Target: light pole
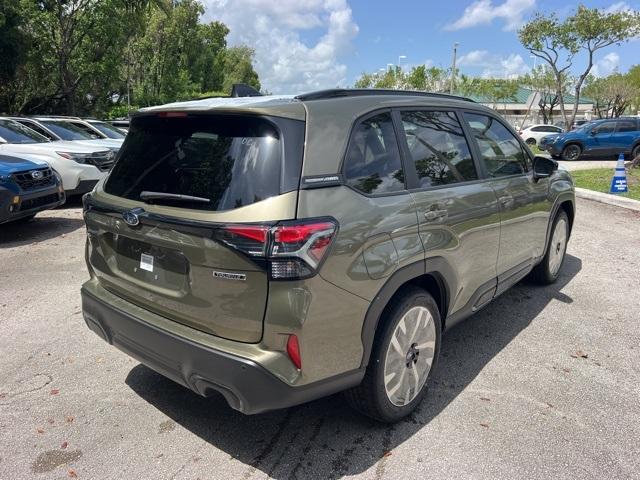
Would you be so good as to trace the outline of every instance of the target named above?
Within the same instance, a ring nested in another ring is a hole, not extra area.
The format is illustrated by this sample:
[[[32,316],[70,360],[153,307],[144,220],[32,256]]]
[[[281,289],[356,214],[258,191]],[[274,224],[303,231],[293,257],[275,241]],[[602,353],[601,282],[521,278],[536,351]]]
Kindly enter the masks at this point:
[[[530,55],[530,58],[533,59],[533,70],[535,70],[537,66],[537,56],[533,55]]]
[[[453,46],[452,70],[451,74],[450,87],[450,94],[454,94],[455,82],[456,71],[457,49],[460,43],[456,42],[455,42]]]

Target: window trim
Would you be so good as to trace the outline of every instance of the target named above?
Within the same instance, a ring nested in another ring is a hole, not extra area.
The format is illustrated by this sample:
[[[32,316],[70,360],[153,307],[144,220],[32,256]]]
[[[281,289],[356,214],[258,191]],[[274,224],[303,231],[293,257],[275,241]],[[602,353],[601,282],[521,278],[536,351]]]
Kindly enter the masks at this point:
[[[460,112],[458,108],[444,108],[440,106],[411,106],[409,107],[399,107],[393,109],[397,116],[397,120],[401,129],[400,139],[401,153],[406,157],[405,178],[412,182],[406,182],[408,191],[413,192],[421,192],[474,184],[485,180],[483,173],[479,168],[478,164],[478,160],[475,155],[462,121]],[[420,184],[414,162],[411,156],[403,127],[401,115],[403,111],[415,112],[416,111],[424,111],[441,112],[445,113],[450,112],[455,115],[460,125],[473,162],[476,169],[477,179],[440,185],[422,187]]]
[[[358,194],[370,198],[404,195],[409,193],[407,182],[407,169],[406,160],[401,147],[397,123],[394,117],[394,109],[389,107],[382,107],[368,112],[355,119],[352,123],[345,151],[343,155],[338,173],[342,183],[342,185],[352,190]],[[382,113],[389,113],[391,119],[399,155],[401,166],[404,173],[404,187],[398,191],[375,193],[367,193],[357,189],[348,183],[346,175],[347,158],[356,132],[362,123],[370,118],[377,116]]]
[[[612,132],[613,134],[622,133],[622,134],[626,133],[630,133],[639,132],[640,130],[640,119],[636,119],[624,118],[622,119],[618,119],[616,120],[616,124],[614,132]],[[632,122],[632,124],[635,120],[635,130],[629,131],[619,131],[619,127],[621,123],[626,121],[627,122]]]
[[[529,148],[520,136],[516,134],[514,130],[496,115],[490,112],[468,109],[461,109],[461,115],[463,122],[463,127],[466,133],[472,137],[472,146],[480,164],[483,177],[488,180],[496,180],[523,177],[532,177],[533,173],[533,155]],[[480,149],[472,128],[467,120],[464,116],[465,113],[471,114],[482,115],[492,118],[506,128],[514,137],[521,147],[524,153],[529,156],[529,163],[525,162],[527,169],[525,173],[514,174],[505,176],[495,177],[490,176],[486,169]]]

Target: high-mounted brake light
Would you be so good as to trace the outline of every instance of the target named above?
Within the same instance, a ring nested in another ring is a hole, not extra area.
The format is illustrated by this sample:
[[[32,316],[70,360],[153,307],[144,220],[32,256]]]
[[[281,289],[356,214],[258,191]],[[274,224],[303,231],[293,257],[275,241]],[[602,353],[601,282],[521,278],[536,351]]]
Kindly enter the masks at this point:
[[[293,279],[308,278],[316,273],[330,246],[337,231],[337,223],[333,220],[325,220],[309,219],[303,220],[282,222],[274,226],[266,225],[250,225],[240,224],[223,226],[218,235],[218,239],[232,247],[254,257],[266,258],[269,262],[270,275],[272,279]]]
[[[159,114],[157,115],[162,118],[183,118],[188,116],[189,115],[185,112],[165,111],[157,113]]]

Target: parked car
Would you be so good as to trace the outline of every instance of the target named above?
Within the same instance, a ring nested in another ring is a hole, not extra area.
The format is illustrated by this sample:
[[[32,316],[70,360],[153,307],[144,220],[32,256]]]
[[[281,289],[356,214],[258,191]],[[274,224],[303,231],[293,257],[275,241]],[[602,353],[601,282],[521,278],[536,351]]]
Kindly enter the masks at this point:
[[[74,117],[10,117],[14,120],[34,130],[52,141],[72,141],[79,145],[89,146],[93,148],[107,148],[117,153],[122,144],[122,140],[116,140],[104,137],[99,133],[93,131],[91,127],[74,125],[77,122],[83,121]]]
[[[538,124],[534,124],[536,125],[531,125],[519,131],[520,136],[523,138],[528,145],[533,146],[539,143],[542,138],[551,134],[558,134],[564,131],[562,128],[552,125]]]
[[[27,220],[34,217],[38,212],[56,207],[65,203],[65,194],[63,190],[61,178],[55,173],[47,163],[30,156],[18,157],[14,156],[0,155],[0,224],[18,220]]]
[[[613,159],[618,157],[620,153],[633,158],[640,154],[640,130],[639,119],[635,117],[621,117],[623,118],[597,120],[585,124],[573,131],[559,135],[546,145],[546,149],[553,158],[561,158],[565,160],[576,160],[582,157],[588,157],[606,159]]]
[[[88,327],[108,342],[166,376],[206,397],[219,391],[234,409],[248,414],[286,407],[344,390],[351,405],[377,420],[393,422],[409,414],[422,399],[437,362],[442,332],[478,310],[528,274],[541,283],[553,283],[559,276],[574,217],[574,188],[570,175],[549,158],[533,156],[524,142],[494,110],[454,96],[410,92],[336,89],[292,97],[218,98],[150,108],[133,117],[129,134],[110,177],[84,198],[89,279],[82,287],[83,314]]]
[[[118,128],[126,133],[127,133],[129,128],[130,122],[128,119],[116,119],[116,120],[109,121],[111,125]]]
[[[126,135],[126,131],[114,126],[108,122],[92,119],[85,119],[84,121],[96,130],[100,132],[107,138],[115,139],[123,141]]]
[[[60,141],[52,141],[33,130],[11,119],[0,117],[0,154],[15,155],[20,156],[24,154],[41,156],[62,177],[63,187],[67,196],[82,194],[91,190],[100,179],[104,178],[113,164],[115,155],[111,150],[88,146],[74,142]]]
[[[537,145],[540,150],[546,151],[548,147],[551,143],[555,141],[555,138],[559,136],[561,134],[551,134],[543,137],[538,141],[538,145]]]

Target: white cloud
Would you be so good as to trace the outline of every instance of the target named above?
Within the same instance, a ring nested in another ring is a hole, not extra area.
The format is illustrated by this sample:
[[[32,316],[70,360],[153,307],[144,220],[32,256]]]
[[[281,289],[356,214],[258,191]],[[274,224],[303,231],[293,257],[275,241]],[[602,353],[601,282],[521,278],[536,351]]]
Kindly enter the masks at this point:
[[[493,0],[477,0],[466,7],[461,17],[455,21],[445,26],[445,30],[458,30],[483,25],[489,25],[496,19],[502,19],[504,23],[503,29],[508,31],[515,30],[523,24],[525,15],[534,8],[536,4],[536,0],[505,0],[500,4],[494,5]]]
[[[524,60],[520,54],[511,54],[504,56],[492,53],[486,50],[473,50],[461,56],[458,63],[459,67],[474,67],[483,69],[481,75],[483,78],[516,78],[529,72],[531,68]]]
[[[607,76],[613,73],[618,70],[620,61],[620,57],[616,52],[611,52],[606,55],[601,59],[596,62],[591,71],[591,74],[597,77],[602,77]]]
[[[205,20],[222,20],[231,30],[228,40],[230,45],[245,44],[256,50],[255,66],[264,89],[277,93],[296,93],[323,88],[330,88],[346,84],[347,68],[339,59],[352,49],[352,41],[359,31],[352,17],[352,12],[346,0],[203,0],[206,9]],[[321,37],[316,41],[305,43],[301,38],[301,32],[312,30],[321,32]]]
[[[623,1],[619,1],[619,2],[614,3],[605,9],[604,8],[605,13],[612,13],[623,12],[634,11],[631,7],[627,2]]]

